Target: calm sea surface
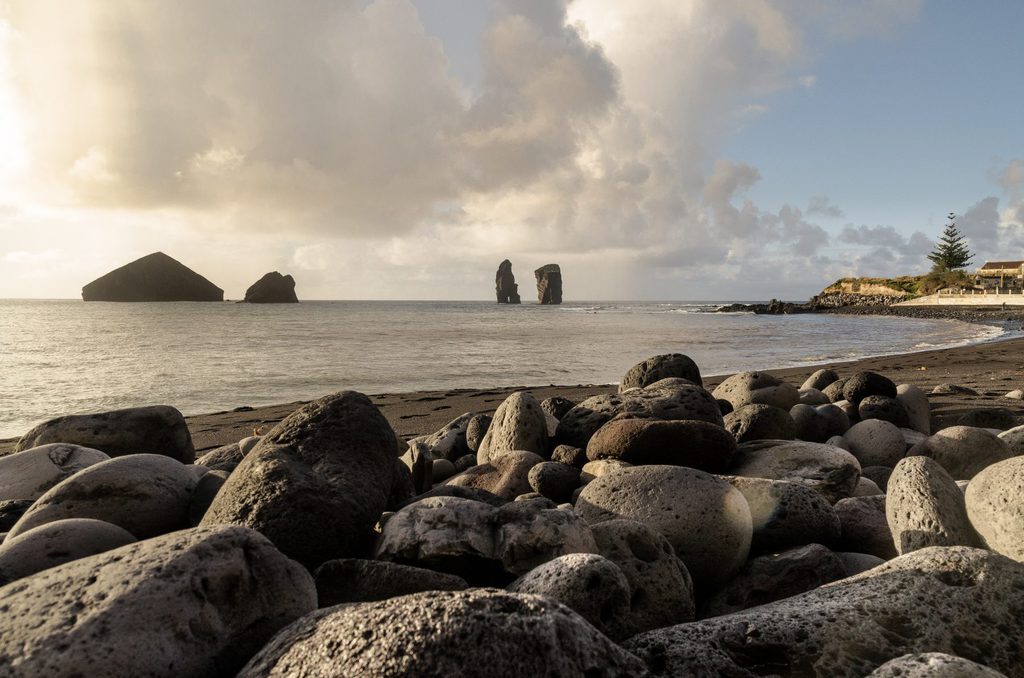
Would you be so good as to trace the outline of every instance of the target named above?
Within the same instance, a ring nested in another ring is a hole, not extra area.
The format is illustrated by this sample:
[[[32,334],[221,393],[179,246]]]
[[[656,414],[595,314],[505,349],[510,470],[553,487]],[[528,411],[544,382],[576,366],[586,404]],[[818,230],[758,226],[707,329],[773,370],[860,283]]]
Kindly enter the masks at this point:
[[[345,388],[375,393],[436,389],[525,385],[615,383],[632,364],[657,353],[681,352],[693,357],[705,375],[803,364],[968,343],[998,337],[999,329],[951,321],[828,315],[765,316],[707,313],[715,304],[626,302],[499,306],[491,302],[305,302],[295,305],[256,305],[225,303],[87,303],[80,301],[0,300],[0,437],[16,437],[38,422],[60,415],[149,404],[170,404],[188,414],[309,399]]]

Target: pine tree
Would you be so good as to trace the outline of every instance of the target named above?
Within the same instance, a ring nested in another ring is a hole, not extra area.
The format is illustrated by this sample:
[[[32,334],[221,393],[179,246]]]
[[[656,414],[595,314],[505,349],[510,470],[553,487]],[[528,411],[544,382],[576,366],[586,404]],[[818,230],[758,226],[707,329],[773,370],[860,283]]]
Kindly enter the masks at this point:
[[[966,267],[974,257],[965,244],[965,236],[956,228],[955,221],[956,215],[951,212],[948,216],[949,222],[946,226],[940,239],[932,253],[928,255],[928,259],[933,262],[933,270],[941,272],[950,271]]]

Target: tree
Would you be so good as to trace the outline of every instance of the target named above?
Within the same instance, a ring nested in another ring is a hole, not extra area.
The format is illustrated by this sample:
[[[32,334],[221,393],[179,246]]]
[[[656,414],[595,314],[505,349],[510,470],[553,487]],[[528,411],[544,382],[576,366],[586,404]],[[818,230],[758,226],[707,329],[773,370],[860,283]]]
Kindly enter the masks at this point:
[[[965,268],[974,257],[965,244],[965,236],[959,232],[955,224],[956,215],[951,212],[948,216],[949,222],[946,226],[940,239],[932,253],[928,255],[928,259],[933,262],[933,271],[942,272]]]

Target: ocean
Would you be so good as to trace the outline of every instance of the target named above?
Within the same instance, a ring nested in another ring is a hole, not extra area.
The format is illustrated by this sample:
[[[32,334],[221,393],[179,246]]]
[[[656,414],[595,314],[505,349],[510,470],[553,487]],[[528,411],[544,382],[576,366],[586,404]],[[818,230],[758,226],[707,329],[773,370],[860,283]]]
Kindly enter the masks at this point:
[[[309,301],[298,304],[258,305],[228,303],[87,303],[75,300],[0,300],[0,438],[17,437],[39,422],[61,415],[152,404],[170,404],[187,415],[310,399],[346,388],[376,394],[454,388],[615,383],[631,365],[658,353],[683,352],[695,360],[704,375],[807,364],[965,344],[995,338],[1003,332],[998,328],[945,320],[829,315],[761,316],[710,312],[723,302],[570,302],[559,306],[499,305],[492,302]]]

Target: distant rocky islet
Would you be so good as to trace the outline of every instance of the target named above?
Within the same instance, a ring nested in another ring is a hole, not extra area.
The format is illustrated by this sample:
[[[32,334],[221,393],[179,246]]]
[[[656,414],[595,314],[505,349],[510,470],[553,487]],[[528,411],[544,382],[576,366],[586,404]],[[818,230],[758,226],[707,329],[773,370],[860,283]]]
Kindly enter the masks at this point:
[[[1024,427],[1013,413],[983,408],[951,422],[930,416],[928,393],[873,372],[820,370],[799,386],[762,372],[736,373],[708,392],[696,363],[680,353],[643,360],[624,375],[618,392],[577,402],[513,392],[492,414],[466,412],[435,433],[402,443],[365,395],[343,391],[304,405],[271,430],[196,456],[181,414],[168,405],[58,418],[35,427],[0,464],[0,664],[0,675],[238,675],[490,676],[1024,675],[1024,520]],[[953,383],[935,392],[959,394]]]

